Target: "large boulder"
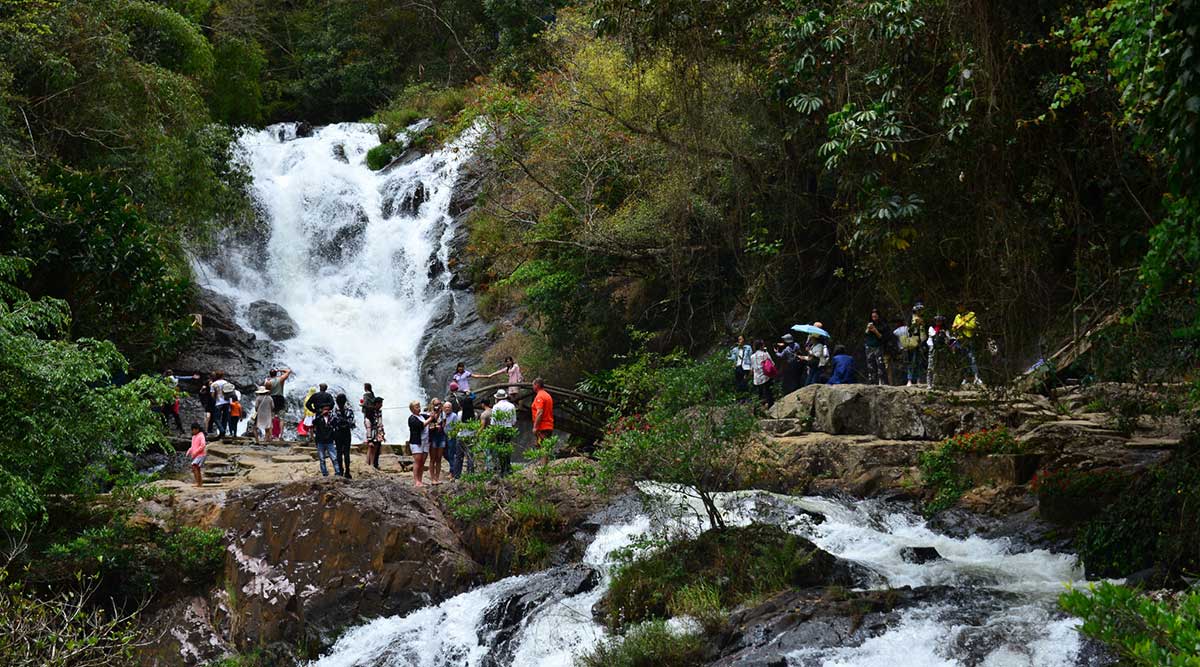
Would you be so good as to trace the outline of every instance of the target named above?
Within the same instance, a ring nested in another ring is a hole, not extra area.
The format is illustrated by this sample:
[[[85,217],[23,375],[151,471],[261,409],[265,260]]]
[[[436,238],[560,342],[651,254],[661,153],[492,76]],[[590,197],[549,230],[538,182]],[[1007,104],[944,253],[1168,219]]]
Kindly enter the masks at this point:
[[[402,479],[363,479],[350,484],[339,478],[316,478],[291,483],[250,487],[229,492],[219,523],[229,534],[226,579],[230,642],[242,649],[305,637],[324,645],[345,625],[367,618],[405,613],[462,591],[479,573],[479,566],[470,558],[436,503]]]
[[[270,336],[272,340],[282,341],[297,337],[299,331],[298,325],[283,306],[266,300],[256,300],[249,305],[248,318],[252,326]]]
[[[1055,418],[1055,414],[1044,397],[1032,396],[1003,397],[975,391],[953,392],[931,392],[926,389],[858,384],[841,385],[810,385],[781,398],[771,409],[771,418],[806,423],[810,430],[834,435],[867,435],[889,440],[940,440],[958,433],[999,426],[1017,426],[1031,420]]]

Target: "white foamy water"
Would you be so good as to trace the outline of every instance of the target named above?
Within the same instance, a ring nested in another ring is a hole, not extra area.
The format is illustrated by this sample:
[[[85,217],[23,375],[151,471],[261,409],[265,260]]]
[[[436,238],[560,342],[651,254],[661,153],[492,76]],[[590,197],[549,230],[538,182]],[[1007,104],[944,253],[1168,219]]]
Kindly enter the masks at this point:
[[[1042,550],[1025,550],[1005,539],[951,538],[934,532],[918,517],[894,505],[876,501],[845,502],[821,498],[797,498],[759,492],[724,493],[718,498],[730,525],[743,525],[755,520],[778,523],[833,554],[869,570],[868,588],[947,586],[949,591],[932,602],[906,609],[898,622],[856,646],[794,650],[780,657],[793,667],[868,667],[898,665],[910,667],[1078,667],[1084,664],[1076,621],[1057,611],[1055,600],[1066,582],[1080,582],[1083,574],[1074,557]],[[606,590],[611,554],[651,528],[651,520],[643,516],[626,523],[604,526],[583,560],[602,572],[601,585],[588,592],[552,601],[528,613],[515,637],[516,650],[499,660],[488,654],[488,641],[496,632],[483,619],[484,610],[528,582],[530,575],[506,579],[405,616],[377,620],[346,635],[313,667],[429,667],[511,665],[518,667],[566,667],[608,635],[604,627],[594,622],[590,611]],[[695,500],[665,485],[642,485],[642,490],[677,506],[669,523],[672,530],[704,530],[703,514]],[[907,562],[901,555],[905,547],[935,547],[944,559],[922,565]],[[819,512],[827,518],[822,524],[810,521],[800,510]],[[661,517],[653,523],[657,529],[665,528]]]
[[[449,208],[460,165],[467,159],[474,131],[451,146],[385,173],[370,171],[364,162],[367,151],[380,143],[374,125],[347,123],[317,128],[311,137],[295,138],[295,125],[285,124],[243,134],[238,146],[253,178],[253,194],[266,225],[261,243],[225,244],[215,261],[199,263],[196,271],[202,284],[234,299],[240,325],[255,331],[247,316],[249,304],[260,299],[282,305],[298,325],[299,336],[279,343],[284,350],[275,361],[295,371],[286,388],[292,398],[302,397],[308,388],[324,381],[356,399],[364,381],[372,382],[376,393],[395,406],[422,396],[418,378],[418,347],[449,279],[448,273],[429,279],[430,259],[446,260],[446,243],[452,235]]]

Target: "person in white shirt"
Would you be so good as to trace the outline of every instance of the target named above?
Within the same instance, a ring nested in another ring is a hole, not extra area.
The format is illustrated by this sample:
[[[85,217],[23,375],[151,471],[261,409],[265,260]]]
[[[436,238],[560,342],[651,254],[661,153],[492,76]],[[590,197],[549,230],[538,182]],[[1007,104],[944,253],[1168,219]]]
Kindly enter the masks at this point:
[[[754,387],[760,399],[769,409],[774,403],[772,391],[773,378],[767,374],[766,367],[768,362],[774,367],[774,362],[765,342],[759,338],[754,345],[756,350],[751,357],[753,380]]]
[[[235,389],[233,384],[224,379],[224,371],[215,371],[214,379],[210,386],[210,391],[214,401],[218,433],[218,437],[223,439],[227,431],[233,428],[231,416],[231,403]]]
[[[495,393],[496,402],[492,409],[492,421],[493,425],[516,428],[517,418],[516,406],[508,400],[507,390],[501,389]],[[500,475],[507,475],[511,469],[511,454],[500,454],[495,464],[496,469]]]

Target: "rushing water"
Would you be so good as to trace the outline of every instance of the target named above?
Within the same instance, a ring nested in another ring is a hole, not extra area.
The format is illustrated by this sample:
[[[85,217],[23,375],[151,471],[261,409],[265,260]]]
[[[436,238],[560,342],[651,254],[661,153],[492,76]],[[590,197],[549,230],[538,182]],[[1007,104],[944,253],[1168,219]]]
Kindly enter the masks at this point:
[[[311,136],[298,138],[293,123],[245,133],[238,146],[253,179],[253,193],[264,224],[255,238],[224,244],[216,258],[199,264],[197,273],[205,285],[234,299],[240,324],[254,331],[248,315],[250,303],[263,299],[283,306],[298,325],[299,336],[280,342],[284,352],[277,361],[295,371],[287,392],[294,398],[321,381],[355,396],[363,381],[371,381],[378,395],[389,397],[395,406],[422,395],[418,379],[418,348],[439,299],[445,298],[447,273],[431,279],[430,264],[445,261],[452,220],[448,212],[459,168],[468,156],[467,137],[442,150],[385,172],[372,172],[365,164],[365,153],[380,142],[374,125],[346,123],[317,128]]]
[[[1083,574],[1073,557],[1041,550],[1025,550],[1004,539],[956,539],[936,534],[918,517],[893,504],[876,501],[844,502],[821,498],[793,498],[758,492],[725,494],[720,501],[731,524],[770,521],[808,539],[834,555],[864,567],[870,574],[864,588],[948,586],[945,598],[908,609],[899,620],[883,632],[855,646],[790,650],[779,656],[793,667],[905,666],[910,667],[1061,667],[1087,664],[1073,620],[1056,611],[1055,599],[1065,583],[1079,581]],[[516,648],[499,659],[488,654],[497,628],[489,625],[485,611],[513,592],[530,588],[535,574],[509,578],[404,616],[379,619],[349,632],[314,667],[449,667],[453,665],[567,666],[606,635],[604,628],[592,620],[591,609],[605,592],[612,553],[663,520],[639,516],[602,527],[583,560],[601,572],[601,585],[585,593],[554,597],[526,614],[513,641]],[[704,529],[688,498],[662,486],[642,489],[682,508],[670,520],[677,531]],[[945,559],[923,565],[910,563],[902,557],[902,548],[934,546]],[[814,523],[798,510],[818,512],[827,518],[823,523]]]

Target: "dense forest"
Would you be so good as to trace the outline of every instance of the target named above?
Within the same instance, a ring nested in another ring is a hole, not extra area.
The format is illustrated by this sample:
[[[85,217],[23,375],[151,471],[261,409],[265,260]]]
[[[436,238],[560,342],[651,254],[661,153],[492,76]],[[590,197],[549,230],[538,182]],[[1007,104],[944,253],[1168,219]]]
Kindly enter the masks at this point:
[[[1004,382],[1099,321],[1113,324],[1076,372],[1116,380],[1195,380],[1200,321],[1200,0],[782,0],[0,0],[0,408],[0,528],[20,534],[44,526],[31,551],[50,564],[27,585],[52,587],[82,569],[98,576],[106,594],[128,602],[149,591],[189,586],[173,564],[182,559],[199,574],[219,568],[219,536],[180,528],[163,534],[127,524],[125,511],[54,505],[60,497],[123,487],[134,476],[127,456],[162,443],[147,399],[160,400],[164,387],[146,377],[179,352],[193,335],[193,257],[256,215],[235,143],[239,129],[286,121],[379,123],[384,144],[369,160],[385,165],[399,130],[424,117],[436,121],[416,139],[429,148],[476,124],[486,129],[477,149],[487,178],[470,217],[469,267],[484,317],[519,311],[522,325],[497,346],[573,382],[612,366],[633,348],[706,353],[735,335],[774,335],[792,323],[819,320],[853,344],[872,307],[897,321],[918,300],[947,315],[959,301],[979,312],[981,332],[998,346],[986,363],[989,381]],[[0,604],[0,617],[29,602],[18,585]],[[73,625],[118,632],[119,620]]]

